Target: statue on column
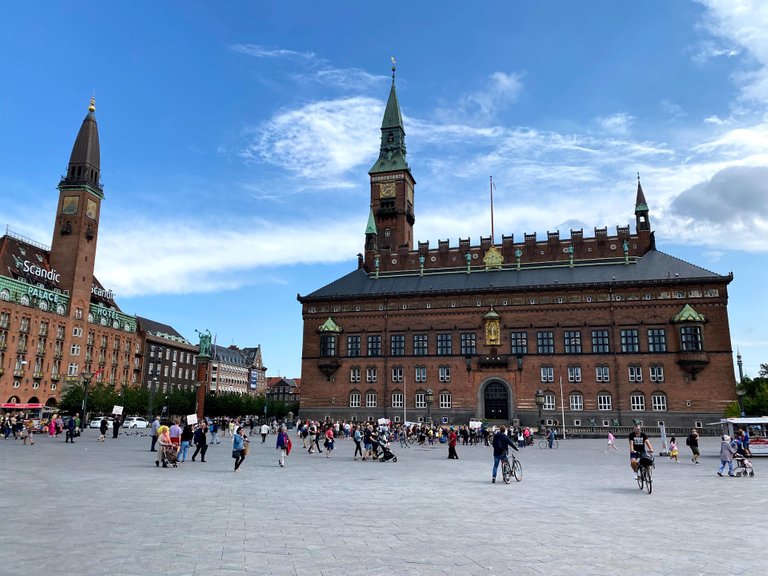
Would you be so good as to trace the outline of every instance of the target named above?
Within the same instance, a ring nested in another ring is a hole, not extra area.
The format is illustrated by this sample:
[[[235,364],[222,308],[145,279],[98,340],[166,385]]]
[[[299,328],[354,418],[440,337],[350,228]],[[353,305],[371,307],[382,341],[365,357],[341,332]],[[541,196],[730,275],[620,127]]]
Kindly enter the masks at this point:
[[[210,357],[211,349],[211,333],[207,329],[205,333],[195,330],[199,337],[199,356],[204,357]]]

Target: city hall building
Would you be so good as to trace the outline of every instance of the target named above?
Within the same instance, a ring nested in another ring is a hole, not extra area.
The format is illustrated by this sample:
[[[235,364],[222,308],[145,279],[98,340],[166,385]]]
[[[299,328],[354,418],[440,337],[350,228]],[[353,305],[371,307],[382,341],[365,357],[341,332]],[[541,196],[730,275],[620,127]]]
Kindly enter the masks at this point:
[[[370,170],[370,214],[357,269],[308,295],[298,295],[303,317],[301,416],[369,420],[378,418],[463,424],[474,418],[535,425],[540,421],[570,427],[645,425],[692,426],[718,419],[736,395],[727,306],[730,276],[719,275],[656,249],[649,207],[640,183],[627,196],[627,211],[634,210],[635,227],[595,228],[591,235],[572,229],[568,239],[549,231],[546,235],[502,236],[500,245],[481,237],[479,246],[461,238],[456,246],[441,240],[436,247],[414,240],[416,181],[406,160],[405,133],[392,70],[393,80],[381,127],[380,155]]]
[[[94,272],[103,190],[100,178],[100,151],[97,125],[92,101],[74,144],[66,173],[58,184],[59,195],[50,247],[7,230],[0,240],[0,397],[5,410],[12,409],[14,404],[56,406],[66,382],[80,382],[84,379],[108,383],[119,388],[135,382],[141,370],[136,334],[137,318],[123,313],[115,302],[113,292],[102,285],[94,276]]]

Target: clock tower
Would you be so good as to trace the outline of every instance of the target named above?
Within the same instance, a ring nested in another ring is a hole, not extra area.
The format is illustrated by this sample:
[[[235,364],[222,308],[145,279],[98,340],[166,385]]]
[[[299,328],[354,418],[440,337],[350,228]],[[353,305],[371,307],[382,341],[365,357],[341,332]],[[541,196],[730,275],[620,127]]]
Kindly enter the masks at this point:
[[[95,101],[92,99],[73,147],[67,171],[58,185],[59,197],[49,260],[51,267],[60,274],[60,288],[69,292],[72,303],[70,313],[76,317],[87,314],[90,305],[101,202],[104,198],[100,177],[100,152],[98,130],[95,115]]]
[[[378,249],[388,249],[394,252],[404,247],[412,251],[414,243],[413,237],[414,211],[414,191],[415,181],[406,160],[405,132],[395,87],[395,64],[393,58],[392,75],[392,84],[381,127],[381,141],[379,158],[369,171],[371,187],[371,209],[375,225],[376,241]],[[368,228],[365,234],[368,238],[369,232]]]

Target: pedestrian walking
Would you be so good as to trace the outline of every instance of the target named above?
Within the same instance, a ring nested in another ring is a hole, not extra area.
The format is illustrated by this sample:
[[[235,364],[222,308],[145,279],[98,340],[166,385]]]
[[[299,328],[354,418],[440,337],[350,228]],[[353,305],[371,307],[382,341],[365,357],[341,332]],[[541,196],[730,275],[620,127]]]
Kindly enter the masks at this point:
[[[210,427],[211,440],[210,444],[220,444],[220,442],[218,436],[218,425],[216,421],[217,420],[213,420]]]
[[[182,430],[180,437],[181,442],[180,449],[180,454],[179,461],[183,463],[186,459],[193,437],[193,432],[191,424],[186,423]]]
[[[156,416],[151,425],[150,435],[151,437],[151,445],[150,452],[156,452],[156,445],[158,438],[158,430],[160,426],[160,420],[159,416]]]
[[[266,439],[267,436],[270,430],[269,426],[266,422],[261,425],[260,429],[260,433],[262,438],[262,443],[265,443]]]
[[[456,451],[457,435],[453,425],[451,426],[449,431],[448,438],[448,459],[459,459]]]
[[[118,436],[121,423],[121,419],[119,415],[115,415],[112,424],[112,436],[115,440]]]
[[[290,453],[292,443],[284,426],[282,427],[277,434],[276,444],[276,448],[279,452],[278,463],[280,467],[285,467],[285,459]]]
[[[355,460],[357,460],[358,453],[362,459],[363,455],[361,444],[363,436],[359,429],[359,428],[356,424],[353,428],[353,440],[355,444],[355,450],[353,458]]]
[[[109,423],[106,417],[102,417],[99,427],[100,432],[100,436],[98,437],[97,441],[104,442],[106,437],[106,433],[109,427]]]
[[[70,416],[67,423],[67,427],[65,439],[65,443],[74,443],[77,429],[77,418],[80,414],[76,414],[76,416]]]
[[[723,476],[723,472],[727,464],[728,467],[728,475],[732,477],[735,476],[733,469],[733,457],[736,452],[736,448],[733,444],[729,435],[723,435],[722,438],[720,452],[720,466],[717,475],[721,477]]]
[[[608,453],[611,448],[618,452],[619,451],[615,443],[615,436],[613,435],[611,430],[609,430],[608,433],[608,441],[607,448],[605,452]]]
[[[241,464],[242,464],[248,452],[247,446],[249,442],[247,437],[244,436],[242,427],[238,427],[234,432],[233,439],[232,457],[235,459],[234,468],[234,472],[239,472]]]
[[[324,446],[326,450],[326,458],[330,457],[334,449],[334,431],[333,427],[329,425],[326,430],[325,437]]]
[[[208,449],[207,440],[207,427],[205,422],[200,422],[193,433],[193,441],[196,447],[191,459],[194,462],[199,453],[201,457],[201,462],[205,462],[205,455]]]
[[[691,461],[695,464],[699,464],[700,451],[699,450],[699,435],[696,429],[694,427],[689,435],[686,440],[686,445],[691,449],[692,455]]]
[[[675,437],[672,435],[669,445],[669,459],[675,461],[676,463],[679,462],[678,458],[679,452]]]

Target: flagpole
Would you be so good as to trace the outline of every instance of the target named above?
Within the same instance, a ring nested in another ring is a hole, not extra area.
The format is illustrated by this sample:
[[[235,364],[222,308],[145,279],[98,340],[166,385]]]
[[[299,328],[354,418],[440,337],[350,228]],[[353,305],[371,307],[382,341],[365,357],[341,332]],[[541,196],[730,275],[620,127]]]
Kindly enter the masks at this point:
[[[404,398],[403,399],[403,426],[406,426],[407,418],[406,414],[407,406],[407,377],[404,373],[403,378],[404,391],[403,394]]]
[[[490,176],[490,195],[491,229],[491,245],[494,246],[494,236],[495,238],[494,229],[494,224],[493,201],[493,190],[494,186],[492,176]]]
[[[560,392],[561,400],[562,427],[562,438],[566,440],[565,423],[564,402],[562,382],[562,376],[559,377]]]

